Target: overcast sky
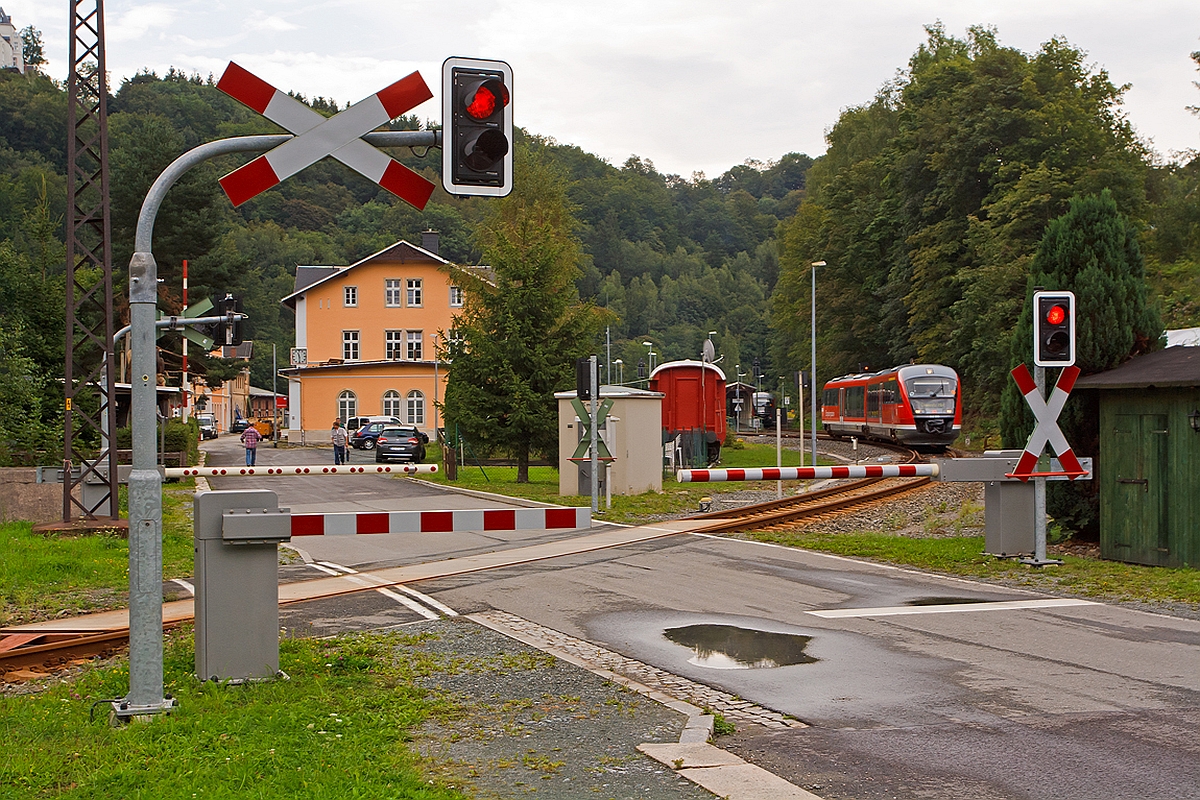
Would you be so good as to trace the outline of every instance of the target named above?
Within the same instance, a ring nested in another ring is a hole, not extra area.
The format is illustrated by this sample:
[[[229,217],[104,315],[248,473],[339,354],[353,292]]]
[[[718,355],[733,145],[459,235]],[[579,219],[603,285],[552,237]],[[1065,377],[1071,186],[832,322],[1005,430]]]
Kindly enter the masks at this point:
[[[514,70],[514,115],[518,125],[601,156],[618,166],[633,154],[652,160],[659,171],[687,176],[701,170],[711,178],[748,159],[770,161],[792,150],[816,156],[825,151],[824,135],[845,108],[869,102],[925,39],[924,26],[940,20],[951,34],[962,37],[970,24],[994,25],[1001,43],[1031,53],[1052,36],[1062,36],[1119,84],[1131,84],[1124,108],[1139,134],[1162,156],[1200,147],[1200,119],[1185,107],[1200,104],[1199,74],[1189,54],[1200,49],[1200,2],[1193,0],[844,0],[840,2],[795,0],[315,0],[109,0],[105,3],[108,65],[113,87],[145,66],[161,74],[169,67],[219,76],[230,59],[284,90],[352,103],[417,69],[437,94],[442,60],[455,55],[507,60]],[[0,0],[18,29],[32,24],[42,32],[51,76],[66,79],[70,6],[68,0]],[[414,110],[423,119],[439,119],[440,107],[435,99]]]

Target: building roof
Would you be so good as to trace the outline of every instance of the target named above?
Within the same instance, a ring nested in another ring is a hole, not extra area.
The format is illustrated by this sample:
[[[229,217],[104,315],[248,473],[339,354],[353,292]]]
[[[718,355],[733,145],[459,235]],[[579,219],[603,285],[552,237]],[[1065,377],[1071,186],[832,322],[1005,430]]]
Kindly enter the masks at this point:
[[[1081,378],[1075,384],[1075,388],[1094,389],[1162,388],[1167,387],[1200,387],[1200,347],[1177,346],[1139,356],[1111,370]]]
[[[615,385],[603,384],[598,387],[600,398],[636,398],[645,399],[664,398],[664,393],[656,392],[625,385]],[[575,389],[555,392],[554,397],[560,400],[578,396]]]
[[[378,259],[398,259],[403,262],[410,258],[423,256],[433,261],[470,275],[489,284],[495,284],[495,271],[489,266],[469,266],[457,265],[426,249],[406,241],[401,240],[348,266],[297,266],[293,292],[279,301],[294,309],[298,297],[309,289],[350,270]]]
[[[401,240],[346,267],[328,266],[298,266],[293,293],[281,299],[282,303],[294,309],[296,298],[305,291],[334,277],[376,260],[387,259],[398,259],[404,261],[414,257],[426,259],[446,265],[453,265],[449,261],[425,249],[404,240]]]

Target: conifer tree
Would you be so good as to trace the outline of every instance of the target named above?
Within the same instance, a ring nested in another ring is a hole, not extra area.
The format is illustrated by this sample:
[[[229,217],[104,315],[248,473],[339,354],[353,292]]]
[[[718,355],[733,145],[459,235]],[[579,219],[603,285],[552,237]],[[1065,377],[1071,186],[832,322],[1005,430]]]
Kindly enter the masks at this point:
[[[1031,266],[1024,309],[1012,340],[1012,366],[1033,364],[1033,294],[1036,288],[1073,291],[1076,299],[1076,364],[1086,376],[1116,367],[1131,357],[1158,348],[1163,329],[1158,310],[1148,301],[1144,264],[1133,225],[1121,214],[1111,193],[1106,190],[1099,195],[1074,196],[1067,213],[1049,223]],[[1049,513],[1066,528],[1094,538],[1098,536],[1098,487],[1095,482],[1055,482],[1048,485],[1047,500]],[[1059,425],[1078,456],[1096,456],[1099,446],[1098,399],[1094,392],[1073,393],[1059,419]],[[1006,448],[1023,448],[1035,420],[1012,380],[1004,386],[1001,408],[1001,430]],[[1047,390],[1057,378],[1056,370],[1047,372]]]
[[[527,482],[530,453],[555,453],[557,446],[557,410],[553,393],[573,387],[575,358],[587,354],[605,320],[590,303],[581,303],[574,286],[584,257],[564,179],[535,151],[525,146],[517,148],[513,194],[492,204],[476,235],[486,265],[491,267],[495,280],[474,280],[467,293],[466,306],[445,354],[453,361],[445,399],[445,418],[478,449],[508,453],[517,459],[519,484]]]

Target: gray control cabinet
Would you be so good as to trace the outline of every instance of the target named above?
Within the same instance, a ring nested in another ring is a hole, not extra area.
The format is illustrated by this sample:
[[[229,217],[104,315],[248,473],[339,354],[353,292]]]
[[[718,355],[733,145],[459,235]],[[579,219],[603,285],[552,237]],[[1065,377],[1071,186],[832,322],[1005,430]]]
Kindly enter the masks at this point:
[[[274,677],[279,673],[278,544],[290,540],[290,510],[278,508],[277,494],[266,490],[202,492],[194,499],[195,595],[195,667],[197,678],[236,682]]]
[[[1036,551],[1036,528],[1035,485],[1032,481],[1024,482],[1007,479],[998,479],[985,482],[985,552],[997,556],[1011,556],[1031,554]],[[984,452],[984,460],[994,462],[997,458],[1004,461],[1003,472],[1012,473],[1023,451],[1019,450],[999,450]]]

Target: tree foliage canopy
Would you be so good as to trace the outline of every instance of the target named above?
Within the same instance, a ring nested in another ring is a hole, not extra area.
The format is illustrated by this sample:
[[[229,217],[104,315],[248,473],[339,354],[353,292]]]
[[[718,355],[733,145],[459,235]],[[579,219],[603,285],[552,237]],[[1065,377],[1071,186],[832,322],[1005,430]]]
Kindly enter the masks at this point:
[[[494,203],[478,230],[477,240],[494,280],[474,280],[454,338],[448,341],[447,353],[452,365],[445,401],[447,423],[476,443],[517,456],[519,482],[527,482],[530,453],[552,453],[557,447],[557,414],[553,394],[572,378],[576,358],[585,354],[603,319],[589,303],[580,302],[575,288],[583,253],[565,183],[536,147],[524,146],[517,150],[513,193]]]

